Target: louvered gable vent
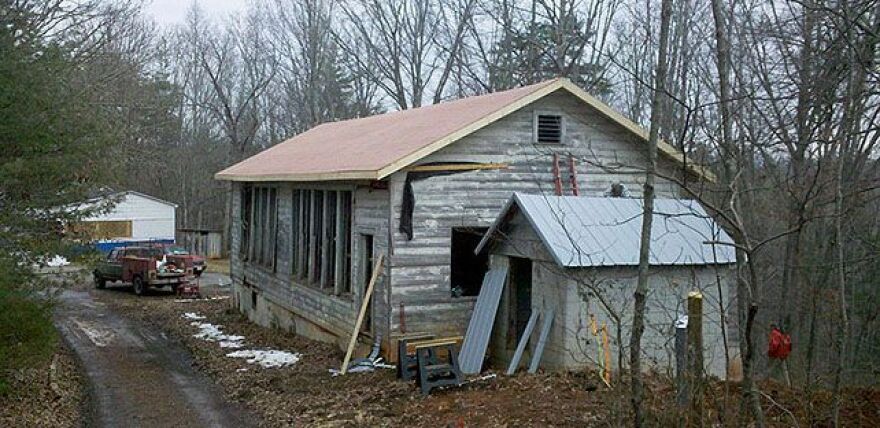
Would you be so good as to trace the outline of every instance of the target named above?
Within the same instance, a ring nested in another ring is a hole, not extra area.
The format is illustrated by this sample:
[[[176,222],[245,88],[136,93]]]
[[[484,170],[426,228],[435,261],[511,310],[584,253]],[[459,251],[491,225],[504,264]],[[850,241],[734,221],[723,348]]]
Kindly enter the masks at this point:
[[[536,143],[554,144],[558,144],[562,143],[563,133],[563,120],[561,115],[555,114],[546,114],[540,113],[536,115],[535,125],[536,139]]]

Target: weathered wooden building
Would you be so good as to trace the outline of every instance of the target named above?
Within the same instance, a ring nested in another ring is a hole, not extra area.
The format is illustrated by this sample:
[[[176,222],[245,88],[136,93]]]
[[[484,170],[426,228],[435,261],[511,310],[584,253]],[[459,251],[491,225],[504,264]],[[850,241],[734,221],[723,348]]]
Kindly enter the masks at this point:
[[[540,194],[571,193],[598,196],[641,188],[647,132],[563,78],[521,88],[364,118],[323,124],[217,173],[216,178],[233,183],[233,229],[230,254],[236,304],[257,323],[276,326],[321,339],[343,343],[350,335],[375,258],[381,253],[386,258],[364,328],[366,336],[381,335],[386,346],[401,334],[463,334],[488,264],[488,254],[473,251],[513,192]],[[695,165],[683,161],[682,155],[668,144],[661,143],[659,162],[658,196],[674,198],[682,195],[676,180],[706,180],[712,177]]]

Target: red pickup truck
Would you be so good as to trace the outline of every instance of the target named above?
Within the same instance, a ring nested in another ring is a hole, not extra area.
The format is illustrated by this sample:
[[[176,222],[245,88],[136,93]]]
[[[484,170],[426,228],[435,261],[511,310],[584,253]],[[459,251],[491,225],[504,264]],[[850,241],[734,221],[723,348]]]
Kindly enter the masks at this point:
[[[165,255],[167,260],[171,261],[181,268],[188,269],[192,269],[193,274],[197,277],[200,277],[207,267],[206,259],[204,257],[188,252],[185,248],[171,244],[153,244],[151,247],[160,248]]]
[[[100,289],[105,287],[108,281],[120,281],[132,283],[136,295],[143,295],[149,287],[163,287],[168,286],[175,291],[180,286],[188,283],[188,277],[192,275],[192,270],[183,266],[179,267],[167,259],[161,249],[150,247],[120,247],[112,250],[106,259],[99,262],[93,273],[96,287]]]

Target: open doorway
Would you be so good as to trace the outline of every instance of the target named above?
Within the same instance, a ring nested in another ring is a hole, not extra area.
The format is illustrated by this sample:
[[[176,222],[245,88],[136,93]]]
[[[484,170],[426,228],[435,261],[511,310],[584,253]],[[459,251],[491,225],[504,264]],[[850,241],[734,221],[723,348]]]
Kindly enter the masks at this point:
[[[508,318],[508,334],[505,343],[508,350],[512,350],[516,348],[519,340],[526,328],[532,309],[531,303],[532,297],[532,259],[514,257],[510,257],[509,281]]]
[[[484,251],[479,254],[473,253],[488,228],[472,227],[452,228],[451,247],[451,289],[453,297],[468,296],[475,296],[479,294],[483,279],[489,268],[489,259],[488,252]]]

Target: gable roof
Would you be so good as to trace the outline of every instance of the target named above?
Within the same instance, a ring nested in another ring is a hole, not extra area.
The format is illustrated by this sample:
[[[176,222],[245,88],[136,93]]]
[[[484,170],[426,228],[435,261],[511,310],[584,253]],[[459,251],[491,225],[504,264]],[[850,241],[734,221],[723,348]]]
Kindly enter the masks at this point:
[[[130,195],[143,198],[154,201],[158,203],[177,208],[177,204],[161,199],[157,197],[136,191],[131,190],[123,191],[113,191],[105,188],[99,195],[79,203],[71,205],[80,207],[94,205],[112,200],[120,201],[125,197]]]
[[[515,213],[521,213],[529,222],[557,264],[564,267],[623,266],[638,266],[643,204],[643,199],[627,198],[560,196],[537,195],[514,193],[483,238],[475,251],[479,252],[500,232],[499,228]],[[731,237],[713,221],[700,204],[693,200],[655,199],[655,211],[651,237],[650,265],[706,265],[735,263],[735,249],[730,245],[716,245],[714,249],[706,241],[733,243]]]
[[[647,142],[648,132],[587,93],[564,77],[519,88],[456,100],[423,107],[349,120],[325,123],[278,144],[217,173],[215,179],[235,181],[292,181],[371,180],[381,179],[433,153],[539,99],[558,90],[567,91],[640,139]],[[660,141],[657,147],[660,153],[677,162],[685,163],[684,155],[666,142]],[[696,164],[687,163],[690,172],[714,182],[714,175]]]

